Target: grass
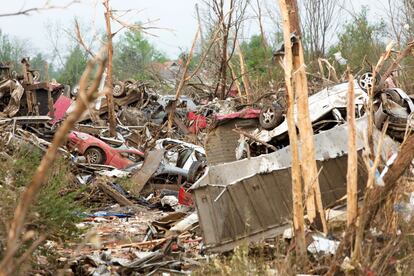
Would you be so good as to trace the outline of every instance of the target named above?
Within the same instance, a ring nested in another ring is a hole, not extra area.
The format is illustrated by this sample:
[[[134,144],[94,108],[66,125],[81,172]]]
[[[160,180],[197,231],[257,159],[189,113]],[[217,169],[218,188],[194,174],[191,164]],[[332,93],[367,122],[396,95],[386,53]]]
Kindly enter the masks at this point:
[[[272,262],[268,259],[272,259],[272,255],[265,251],[263,246],[259,245],[253,247],[249,247],[245,245],[238,247],[231,253],[226,255],[220,255],[209,258],[209,261],[191,274],[198,276],[207,275],[224,275],[228,276],[237,275],[277,275],[276,271],[271,266]]]
[[[20,249],[20,254],[24,252],[32,242],[38,238],[41,234],[46,236],[48,240],[52,240],[61,243],[65,243],[72,240],[80,235],[80,231],[74,225],[81,220],[74,213],[84,211],[74,199],[77,193],[76,189],[73,185],[73,178],[68,161],[61,158],[57,158],[53,165],[41,190],[36,202],[31,208],[26,221],[26,233],[30,232],[33,233],[33,237],[24,242]],[[11,153],[9,157],[2,157],[0,164],[0,214],[1,218],[0,225],[0,258],[3,253],[8,226],[13,216],[14,210],[17,204],[19,196],[31,179],[41,159],[43,153],[38,149],[30,145],[22,144]],[[46,254],[44,251],[37,254]]]

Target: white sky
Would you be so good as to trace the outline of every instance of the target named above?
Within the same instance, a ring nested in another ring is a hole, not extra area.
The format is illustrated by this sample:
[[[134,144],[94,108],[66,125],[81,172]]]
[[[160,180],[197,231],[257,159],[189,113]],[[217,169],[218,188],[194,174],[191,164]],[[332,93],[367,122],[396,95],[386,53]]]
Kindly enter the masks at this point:
[[[170,57],[174,58],[182,51],[179,49],[189,49],[196,30],[197,22],[195,12],[195,3],[201,4],[202,0],[110,0],[113,9],[123,10],[128,9],[136,10],[121,19],[127,22],[139,22],[154,21],[150,26],[165,28],[161,30],[152,30],[151,32],[159,37],[149,38],[156,46]],[[47,41],[47,23],[57,24],[67,29],[72,28],[74,17],[79,18],[84,30],[104,29],[103,9],[101,0],[81,0],[81,4],[75,4],[65,10],[60,9],[44,11],[27,16],[0,17],[0,28],[3,32],[16,37],[29,39],[33,53],[40,51],[48,53],[51,46]],[[0,0],[2,7],[0,13],[14,12],[23,9],[43,6],[46,0]],[[348,6],[358,10],[361,5],[368,5],[372,15],[378,15],[382,13],[381,3],[387,0],[349,0]],[[260,0],[263,4],[263,11],[267,7],[277,6],[277,0]],[[71,0],[49,0],[50,4],[63,6]],[[246,33],[257,33],[256,23],[251,23],[247,27]],[[67,46],[66,34],[62,31],[61,36],[62,40],[61,47]],[[118,29],[114,26],[114,30]]]

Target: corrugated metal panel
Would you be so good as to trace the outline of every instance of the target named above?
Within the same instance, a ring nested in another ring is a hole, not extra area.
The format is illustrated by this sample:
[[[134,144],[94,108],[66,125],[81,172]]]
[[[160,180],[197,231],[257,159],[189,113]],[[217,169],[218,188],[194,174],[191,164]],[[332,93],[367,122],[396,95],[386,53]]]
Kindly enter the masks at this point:
[[[208,249],[212,251],[221,251],[230,249],[240,243],[255,241],[278,234],[288,227],[292,212],[292,201],[290,159],[289,146],[277,152],[255,158],[215,166],[210,168],[209,172],[192,187],[205,243]],[[322,198],[324,206],[331,205],[346,194],[346,177],[347,165],[346,142],[346,126],[342,126],[315,136],[315,149],[320,170],[319,179]],[[383,155],[387,156],[391,150],[398,146],[391,139],[387,138],[384,144]],[[358,175],[359,189],[363,188],[366,181],[365,169],[359,165]],[[364,128],[360,120],[360,135]],[[358,163],[362,164],[360,159]]]
[[[233,246],[236,242],[247,238],[251,241],[268,237],[264,232],[271,229],[284,228],[290,220],[292,212],[291,174],[290,169],[283,169],[267,174],[257,175],[243,180],[226,188],[214,186],[205,186],[195,192],[201,227],[203,231],[205,244],[214,251]],[[334,203],[346,194],[346,155],[336,159],[332,159],[318,163],[319,166],[323,166],[319,178],[324,206]],[[367,178],[363,177],[359,179],[360,189],[364,184]],[[270,237],[275,233],[269,232]]]

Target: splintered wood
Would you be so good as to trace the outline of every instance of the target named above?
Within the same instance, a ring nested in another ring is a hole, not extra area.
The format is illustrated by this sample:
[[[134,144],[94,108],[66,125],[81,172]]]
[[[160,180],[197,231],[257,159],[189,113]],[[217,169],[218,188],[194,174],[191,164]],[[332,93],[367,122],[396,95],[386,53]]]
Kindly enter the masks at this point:
[[[356,147],[356,133],[355,110],[355,101],[354,80],[353,75],[349,73],[349,84],[347,102],[347,112],[348,134],[348,153],[347,176],[347,224],[348,226],[355,222],[357,215],[357,181],[358,157]]]
[[[112,39],[113,35],[111,29],[111,21],[112,13],[111,9],[109,5],[109,0],[103,0],[103,4],[105,8],[105,16],[106,26],[108,49],[108,59],[107,68],[106,85],[107,87],[105,93],[107,101],[108,111],[109,130],[111,138],[116,136],[116,119],[114,103],[113,94],[112,95],[113,87],[112,65],[113,53],[113,46]]]
[[[313,135],[314,135],[309,114],[308,91],[307,80],[304,61],[304,57],[299,22],[298,8],[296,0],[280,0],[279,2],[283,20],[285,55],[284,65],[285,75],[285,79],[288,95],[288,116],[289,136],[292,154],[292,188],[294,207],[294,218],[295,232],[301,236],[296,236],[298,247],[298,253],[304,254],[305,250],[302,243],[304,239],[303,228],[303,206],[301,206],[303,197],[302,185],[300,175],[302,176],[304,183],[307,214],[309,219],[312,224],[321,223],[323,231],[327,233],[326,219],[322,203],[315,157]],[[298,140],[296,134],[296,127],[294,115],[294,101],[297,100],[297,119],[301,145],[301,164],[299,164],[299,159]],[[296,35],[292,44],[292,34]]]
[[[290,21],[289,12],[292,7],[287,3],[291,1],[280,0],[279,3],[283,19],[284,31],[284,37],[285,57],[284,66],[286,87],[288,99],[287,117],[289,140],[291,146],[292,162],[291,170],[292,184],[293,210],[293,221],[296,243],[296,252],[300,258],[304,258],[306,253],[306,246],[304,228],[304,213],[302,199],[303,201],[303,192],[301,180],[300,169],[299,156],[298,139],[296,129],[294,114],[294,107],[295,95],[292,80],[293,62],[292,45],[290,37]]]

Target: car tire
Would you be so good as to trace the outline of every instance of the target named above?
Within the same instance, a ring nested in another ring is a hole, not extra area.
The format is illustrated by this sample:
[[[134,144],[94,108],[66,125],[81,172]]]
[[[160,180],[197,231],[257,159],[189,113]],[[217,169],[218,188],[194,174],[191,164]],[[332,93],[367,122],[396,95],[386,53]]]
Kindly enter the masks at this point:
[[[383,92],[383,93],[387,94],[391,99],[393,101],[398,104],[402,106],[404,103],[404,102],[400,95],[394,90],[392,89],[388,89]]]
[[[278,126],[283,120],[283,110],[280,106],[273,104],[275,105],[269,105],[262,108],[260,113],[259,120],[261,127],[267,130],[273,129],[274,128]]]
[[[114,83],[112,92],[114,97],[119,98],[117,97],[121,97],[125,95],[125,86],[123,82],[119,81],[118,81]]]
[[[132,79],[128,79],[124,81],[125,86],[130,85],[136,83],[136,80]]]
[[[191,165],[189,169],[188,176],[187,180],[192,183],[195,183],[203,169],[204,165],[202,162],[198,161],[194,161]]]
[[[105,156],[104,152],[100,149],[96,147],[90,147],[85,151],[84,155],[88,163],[93,164],[104,164],[105,160]]]

